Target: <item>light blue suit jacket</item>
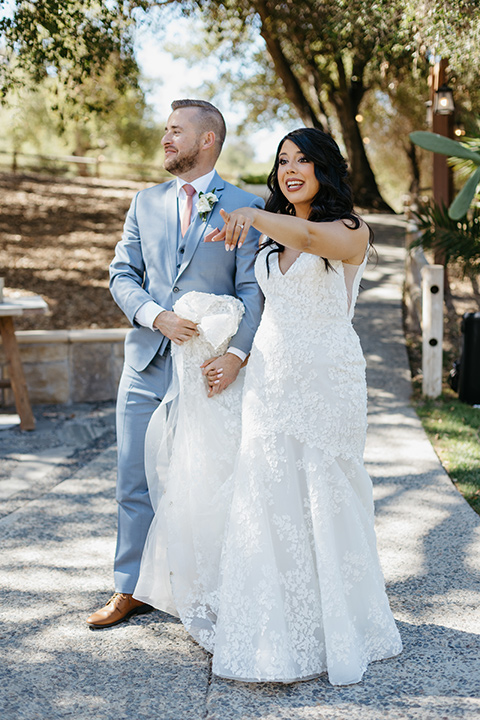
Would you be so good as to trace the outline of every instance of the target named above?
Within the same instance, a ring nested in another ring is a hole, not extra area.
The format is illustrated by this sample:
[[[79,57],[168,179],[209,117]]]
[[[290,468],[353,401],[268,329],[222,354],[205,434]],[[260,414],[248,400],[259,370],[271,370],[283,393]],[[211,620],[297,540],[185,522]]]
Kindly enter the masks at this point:
[[[253,266],[260,233],[252,228],[243,246],[234,252],[227,252],[223,243],[203,242],[203,238],[215,228],[222,229],[223,221],[219,212],[222,207],[228,212],[243,206],[263,207],[263,199],[227,183],[216,172],[208,191],[214,190],[219,199],[204,223],[198,214],[177,247],[178,215],[176,181],[167,182],[138,192],[132,202],[126,218],[122,240],[117,244],[114,259],[110,267],[110,289],[114,299],[133,326],[127,336],[125,344],[125,362],[139,372],[144,370],[157,352],[164,353],[169,340],[162,333],[140,326],[135,320],[136,313],[143,304],[152,299],[168,311],[183,294],[192,290],[237,296],[244,303],[245,313],[236,334],[231,341],[231,345],[248,353],[263,309],[263,296],[255,280]]]

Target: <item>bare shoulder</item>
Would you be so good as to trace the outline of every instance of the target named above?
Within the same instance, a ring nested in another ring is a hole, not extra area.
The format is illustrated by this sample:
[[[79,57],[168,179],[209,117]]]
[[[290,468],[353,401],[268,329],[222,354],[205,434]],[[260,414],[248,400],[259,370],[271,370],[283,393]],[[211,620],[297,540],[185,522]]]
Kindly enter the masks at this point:
[[[355,227],[355,223],[350,220],[343,220],[341,221],[347,229],[347,231],[350,235],[351,241],[349,244],[352,254],[352,255],[343,260],[345,263],[355,265],[360,265],[363,261],[369,245],[370,239],[370,229],[367,223],[359,216],[358,217],[360,222],[358,227]]]

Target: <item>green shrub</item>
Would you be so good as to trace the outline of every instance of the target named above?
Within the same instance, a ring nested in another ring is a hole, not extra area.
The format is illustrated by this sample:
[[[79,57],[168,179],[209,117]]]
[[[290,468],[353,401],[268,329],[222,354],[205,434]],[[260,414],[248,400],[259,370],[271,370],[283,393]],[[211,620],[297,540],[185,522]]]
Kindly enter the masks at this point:
[[[258,175],[252,174],[242,175],[240,178],[241,181],[246,184],[259,185],[267,185],[268,173],[256,174]]]

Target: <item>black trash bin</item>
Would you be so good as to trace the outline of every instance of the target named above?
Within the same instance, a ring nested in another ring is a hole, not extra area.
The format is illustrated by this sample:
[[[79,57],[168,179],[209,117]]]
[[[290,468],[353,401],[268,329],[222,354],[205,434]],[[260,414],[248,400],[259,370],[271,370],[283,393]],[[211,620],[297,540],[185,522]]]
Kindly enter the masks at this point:
[[[459,371],[458,386],[459,399],[463,402],[470,404],[480,404],[480,312],[470,312],[463,315],[461,326],[463,338],[462,352]]]

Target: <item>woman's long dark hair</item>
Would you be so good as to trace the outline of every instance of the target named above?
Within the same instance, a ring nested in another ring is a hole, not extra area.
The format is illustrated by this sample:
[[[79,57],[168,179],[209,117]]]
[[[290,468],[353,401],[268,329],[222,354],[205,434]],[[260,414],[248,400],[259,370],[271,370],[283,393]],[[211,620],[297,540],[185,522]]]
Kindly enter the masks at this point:
[[[264,208],[270,212],[291,215],[295,215],[295,208],[287,199],[281,190],[278,181],[279,154],[285,141],[290,140],[298,147],[308,161],[313,162],[315,175],[320,185],[319,189],[312,202],[310,214],[308,220],[316,222],[329,222],[337,220],[344,220],[347,227],[354,229],[360,228],[361,220],[353,209],[353,197],[347,174],[347,165],[336,143],[330,135],[316,128],[300,128],[289,133],[281,140],[277,149],[274,166],[268,178],[267,185],[271,193]],[[284,246],[268,237],[258,250],[272,246],[266,258],[268,270],[269,264],[268,258],[273,253],[283,251]],[[331,267],[328,259],[324,258],[327,269]],[[370,227],[370,243],[373,243],[373,233]]]

